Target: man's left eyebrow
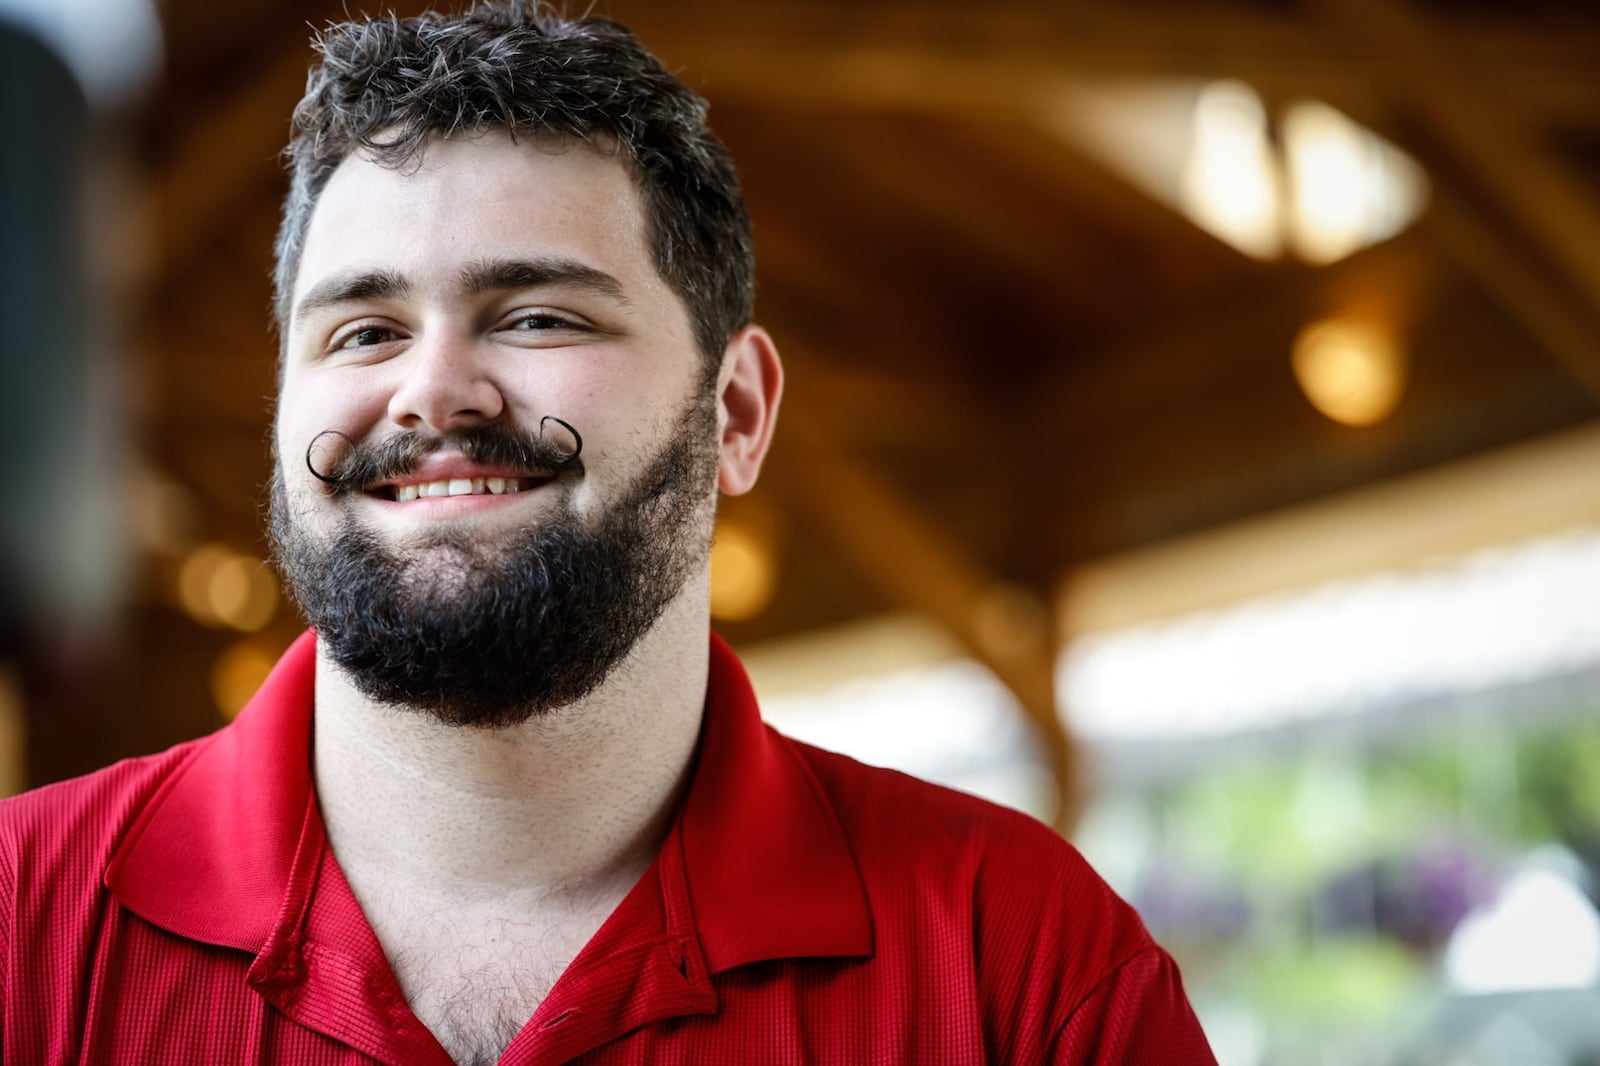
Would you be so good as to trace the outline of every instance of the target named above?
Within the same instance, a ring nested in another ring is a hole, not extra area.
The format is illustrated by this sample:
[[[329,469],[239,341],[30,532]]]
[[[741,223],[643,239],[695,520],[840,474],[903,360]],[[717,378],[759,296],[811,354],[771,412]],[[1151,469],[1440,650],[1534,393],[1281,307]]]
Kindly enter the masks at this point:
[[[577,261],[563,258],[539,258],[535,259],[502,259],[480,260],[463,269],[460,280],[464,290],[473,296],[489,292],[553,286],[577,287],[625,303],[629,302],[620,281],[606,272]]]

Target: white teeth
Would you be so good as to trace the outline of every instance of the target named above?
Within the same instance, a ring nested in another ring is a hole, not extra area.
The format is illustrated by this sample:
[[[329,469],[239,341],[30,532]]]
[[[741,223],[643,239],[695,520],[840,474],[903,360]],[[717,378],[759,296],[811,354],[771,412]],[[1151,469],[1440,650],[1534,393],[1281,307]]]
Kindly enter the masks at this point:
[[[397,485],[394,490],[394,498],[399,502],[409,502],[421,498],[490,494],[497,495],[515,493],[523,490],[522,482],[515,478],[493,477],[474,477],[401,485]]]

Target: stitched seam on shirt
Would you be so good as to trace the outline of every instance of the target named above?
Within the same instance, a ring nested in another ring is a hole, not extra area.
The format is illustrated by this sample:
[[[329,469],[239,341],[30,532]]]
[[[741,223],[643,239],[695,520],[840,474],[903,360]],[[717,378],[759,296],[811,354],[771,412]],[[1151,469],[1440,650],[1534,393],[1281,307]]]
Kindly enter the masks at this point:
[[[17,885],[15,859],[20,842],[7,832],[7,839],[0,843],[0,909],[4,910],[0,917],[0,995],[8,994],[12,971],[12,951],[16,913],[16,889]]]
[[[1135,949],[1105,971],[1101,976],[1073,1005],[1067,1012],[1060,1027],[1051,1035],[1052,1040],[1057,1039],[1088,1001],[1098,993],[1125,968],[1142,957],[1153,956],[1159,965],[1162,949],[1152,941],[1141,947]],[[1148,932],[1144,935],[1148,941]]]

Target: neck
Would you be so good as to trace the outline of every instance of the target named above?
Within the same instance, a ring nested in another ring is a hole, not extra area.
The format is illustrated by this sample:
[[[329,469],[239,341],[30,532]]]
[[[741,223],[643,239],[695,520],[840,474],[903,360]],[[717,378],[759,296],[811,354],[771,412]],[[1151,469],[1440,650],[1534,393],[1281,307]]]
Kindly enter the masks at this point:
[[[382,884],[385,890],[444,896],[459,903],[564,897],[619,897],[647,867],[665,834],[685,782],[699,728],[708,672],[706,614],[688,589],[599,688],[583,699],[516,726],[494,730],[445,726],[421,711],[373,704],[319,651],[314,728],[314,780],[331,845],[359,898],[364,884]]]

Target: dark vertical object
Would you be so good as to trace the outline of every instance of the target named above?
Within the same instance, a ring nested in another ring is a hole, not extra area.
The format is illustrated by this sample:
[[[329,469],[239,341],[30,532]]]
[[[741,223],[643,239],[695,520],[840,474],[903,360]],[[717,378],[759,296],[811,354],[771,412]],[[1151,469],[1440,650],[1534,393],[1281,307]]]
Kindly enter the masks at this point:
[[[90,528],[92,514],[107,512],[114,473],[95,469],[109,428],[91,417],[96,308],[87,271],[84,208],[91,116],[85,96],[72,72],[52,49],[21,29],[0,22],[0,451],[7,471],[6,502],[0,514],[0,665],[9,665],[22,680],[27,713],[28,776],[36,783],[79,768],[76,760],[93,759],[101,730],[96,729],[91,631],[104,620],[105,591],[96,589],[107,573],[96,547],[110,542],[109,530]],[[92,494],[101,495],[93,507],[84,504]]]
[[[81,88],[61,59],[40,41],[14,28],[0,25],[0,455],[6,456],[8,506],[0,509],[0,618],[8,648],[55,623],[57,614],[71,601],[72,543],[69,479],[82,476],[82,421],[87,408],[90,324],[82,229],[84,153],[89,114]]]

